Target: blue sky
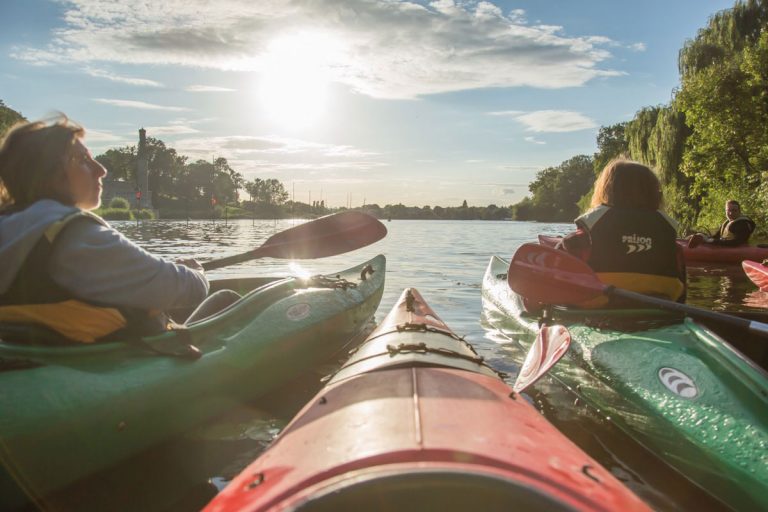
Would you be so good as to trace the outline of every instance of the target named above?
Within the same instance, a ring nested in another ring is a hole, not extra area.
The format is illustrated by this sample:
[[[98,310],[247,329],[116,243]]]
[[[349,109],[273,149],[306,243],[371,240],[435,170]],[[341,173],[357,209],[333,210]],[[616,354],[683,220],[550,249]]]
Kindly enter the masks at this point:
[[[117,1],[113,0],[0,0],[0,99],[30,119],[40,119],[60,110],[88,129],[87,143],[95,153],[136,142],[139,127],[193,159],[223,156],[247,178],[278,178],[299,201],[324,199],[331,207],[364,203],[457,206],[465,199],[471,206],[508,205],[521,200],[536,172],[579,154],[593,154],[598,128],[628,120],[642,107],[667,103],[678,84],[677,52],[715,12],[733,6],[733,1],[707,0],[588,0],[460,1],[218,0]]]

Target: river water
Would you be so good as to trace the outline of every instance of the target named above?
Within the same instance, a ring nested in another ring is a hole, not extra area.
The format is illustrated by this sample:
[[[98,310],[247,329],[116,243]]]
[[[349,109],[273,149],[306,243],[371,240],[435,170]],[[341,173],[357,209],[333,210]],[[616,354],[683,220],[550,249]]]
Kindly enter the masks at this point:
[[[206,425],[193,427],[187,435],[152,449],[112,469],[100,473],[47,500],[50,510],[103,510],[184,511],[201,509],[232,476],[263,450],[287,422],[320,387],[319,378],[331,368],[318,368],[317,373],[306,377],[265,402],[246,404]],[[491,254],[509,258],[520,244],[535,240],[537,234],[564,234],[571,230],[571,224],[475,221],[386,221],[389,232],[385,239],[358,251],[323,259],[294,262],[303,270],[314,273],[329,273],[352,266],[382,252],[388,260],[385,292],[376,319],[381,319],[406,287],[415,287],[455,332],[466,337],[493,366],[514,376],[518,367],[507,357],[504,344],[510,342],[482,324],[481,281]],[[554,424],[657,510],[717,510],[717,504],[631,441],[609,423],[574,403],[568,392],[545,378],[529,398]],[[257,247],[272,234],[302,222],[291,220],[239,220],[235,221],[156,221],[141,223],[113,222],[125,235],[148,250],[167,257],[195,257],[202,261],[245,251]],[[767,294],[757,292],[738,268],[690,268],[688,303],[721,310],[756,310],[768,302]],[[238,276],[286,276],[297,272],[297,268],[282,260],[262,259],[210,272],[209,279]]]

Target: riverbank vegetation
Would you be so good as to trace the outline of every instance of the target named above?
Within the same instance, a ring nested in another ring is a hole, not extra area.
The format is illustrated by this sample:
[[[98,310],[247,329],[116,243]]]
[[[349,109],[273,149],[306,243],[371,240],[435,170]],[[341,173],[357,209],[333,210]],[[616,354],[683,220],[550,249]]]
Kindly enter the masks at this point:
[[[681,232],[720,225],[724,203],[729,197],[741,201],[743,211],[754,219],[762,230],[768,228],[768,89],[768,0],[740,0],[730,9],[714,14],[700,31],[680,49],[678,60],[680,83],[668,104],[641,108],[630,121],[599,128],[596,154],[575,156],[557,166],[541,170],[529,187],[530,194],[515,205],[453,206],[364,205],[363,209],[380,218],[405,219],[504,219],[569,222],[587,208],[595,178],[609,160],[622,156],[642,162],[654,168],[661,179],[667,212],[681,223]],[[249,182],[223,158],[191,161],[157,138],[147,138],[149,181],[153,204],[163,218],[247,218],[312,217],[340,210],[327,208],[323,201],[310,204],[292,201],[280,180],[255,178]],[[108,179],[135,183],[138,158],[136,145],[108,150],[96,158],[109,170]],[[0,134],[23,116],[0,102]]]
[[[598,149],[592,160],[594,175],[589,179],[585,196],[579,203],[582,211],[587,204],[594,178],[611,158],[623,156],[645,163],[656,170],[661,180],[668,214],[680,221],[682,231],[718,226],[724,217],[724,202],[731,197],[741,202],[743,211],[754,219],[764,231],[768,226],[768,106],[768,0],[738,1],[733,8],[716,13],[693,39],[686,42],[679,53],[680,86],[668,104],[643,108],[628,122],[600,128],[597,140]],[[581,168],[569,166],[566,161],[559,168],[542,170],[529,188],[532,196],[512,207],[513,217],[520,219],[572,221],[572,211],[566,208],[573,200],[571,185],[578,176],[583,176]]]

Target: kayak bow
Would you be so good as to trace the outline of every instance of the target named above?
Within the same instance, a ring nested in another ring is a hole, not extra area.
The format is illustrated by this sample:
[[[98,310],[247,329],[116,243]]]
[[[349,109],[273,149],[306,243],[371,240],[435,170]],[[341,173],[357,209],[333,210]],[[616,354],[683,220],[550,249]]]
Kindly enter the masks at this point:
[[[364,510],[571,510],[632,511],[649,510],[645,504],[547,422],[526,400],[514,393],[468,344],[455,334],[430,309],[416,290],[407,288],[392,311],[321,392],[305,406],[267,450],[227,486],[206,508],[207,512],[287,510],[299,511]]]

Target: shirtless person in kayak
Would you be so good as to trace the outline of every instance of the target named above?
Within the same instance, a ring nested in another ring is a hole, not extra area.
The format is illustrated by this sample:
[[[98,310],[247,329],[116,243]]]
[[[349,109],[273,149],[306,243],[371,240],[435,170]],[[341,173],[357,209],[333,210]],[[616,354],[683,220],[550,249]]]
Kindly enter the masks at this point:
[[[33,324],[48,328],[70,341],[87,343],[121,334],[137,335],[156,334],[171,326],[165,311],[173,308],[198,306],[207,296],[209,285],[200,264],[193,259],[168,261],[150,254],[131,242],[90,211],[100,206],[103,178],[108,171],[94,159],[82,140],[86,131],[64,117],[50,124],[40,122],[20,124],[7,133],[0,147],[0,269],[0,323],[19,325]]]
[[[726,219],[720,227],[713,237],[705,237],[698,233],[691,236],[688,240],[688,246],[692,248],[697,246],[702,243],[720,246],[736,246],[748,244],[749,239],[755,228],[755,223],[749,218],[742,215],[739,202],[731,199],[727,201],[725,207]]]

